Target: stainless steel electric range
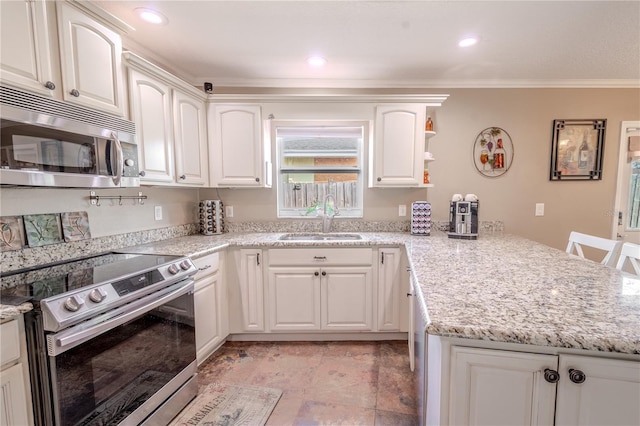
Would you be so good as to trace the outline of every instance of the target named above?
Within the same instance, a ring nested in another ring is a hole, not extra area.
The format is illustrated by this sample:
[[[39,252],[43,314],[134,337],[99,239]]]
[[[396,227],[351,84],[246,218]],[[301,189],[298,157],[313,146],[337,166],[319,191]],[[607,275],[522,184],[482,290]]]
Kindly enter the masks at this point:
[[[141,254],[108,253],[30,270],[18,271],[1,276],[2,304],[31,301],[35,309],[25,315],[26,336],[36,425],[135,425],[139,424],[166,425],[197,393],[193,291],[196,268],[188,257]]]

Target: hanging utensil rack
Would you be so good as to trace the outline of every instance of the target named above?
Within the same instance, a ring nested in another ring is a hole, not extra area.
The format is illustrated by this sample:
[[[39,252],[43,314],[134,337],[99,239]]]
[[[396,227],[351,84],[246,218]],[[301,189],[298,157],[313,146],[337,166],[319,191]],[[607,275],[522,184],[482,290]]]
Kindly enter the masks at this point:
[[[101,206],[100,201],[103,200],[119,200],[119,205],[122,205],[122,200],[136,200],[139,205],[144,205],[144,202],[148,197],[139,191],[137,196],[131,195],[115,195],[101,196],[97,195],[95,191],[90,191],[90,195],[89,198],[91,205]]]

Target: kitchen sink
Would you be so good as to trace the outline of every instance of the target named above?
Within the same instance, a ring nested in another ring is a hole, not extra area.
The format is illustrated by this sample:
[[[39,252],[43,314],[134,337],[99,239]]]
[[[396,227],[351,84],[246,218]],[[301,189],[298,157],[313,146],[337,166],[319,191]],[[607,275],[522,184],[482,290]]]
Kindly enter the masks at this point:
[[[338,234],[328,233],[301,234],[295,233],[291,233],[289,234],[285,234],[280,237],[279,236],[279,240],[288,241],[352,241],[361,240],[362,238],[359,234],[344,234],[336,233]]]

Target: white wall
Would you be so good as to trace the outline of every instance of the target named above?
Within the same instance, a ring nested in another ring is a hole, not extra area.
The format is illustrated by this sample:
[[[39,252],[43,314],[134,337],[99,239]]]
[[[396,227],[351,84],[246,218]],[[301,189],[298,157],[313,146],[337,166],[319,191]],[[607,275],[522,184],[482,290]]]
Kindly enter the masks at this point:
[[[123,200],[121,207],[116,200],[102,200],[100,207],[91,205],[89,201],[89,189],[33,188],[4,188],[0,188],[0,216],[19,216],[29,214],[87,211],[92,237],[98,237],[193,223],[197,222],[198,193],[196,189],[147,188],[96,190],[97,195],[132,195],[137,196],[139,191],[149,197],[142,206],[131,200]],[[154,220],[154,206],[162,206],[163,219],[159,221]]]

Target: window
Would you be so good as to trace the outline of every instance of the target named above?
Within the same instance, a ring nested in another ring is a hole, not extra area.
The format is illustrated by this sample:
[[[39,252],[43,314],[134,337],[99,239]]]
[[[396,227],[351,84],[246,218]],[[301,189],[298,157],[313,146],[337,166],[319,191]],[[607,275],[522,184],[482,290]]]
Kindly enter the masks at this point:
[[[363,172],[362,168],[363,144],[369,133],[370,122],[281,122],[273,121],[272,126],[275,136],[278,155],[278,217],[295,218],[316,217],[321,213],[326,195],[331,193],[335,198],[338,210],[338,217],[363,217]]]

